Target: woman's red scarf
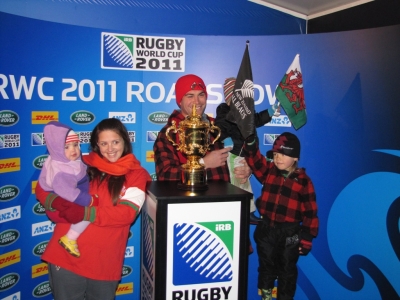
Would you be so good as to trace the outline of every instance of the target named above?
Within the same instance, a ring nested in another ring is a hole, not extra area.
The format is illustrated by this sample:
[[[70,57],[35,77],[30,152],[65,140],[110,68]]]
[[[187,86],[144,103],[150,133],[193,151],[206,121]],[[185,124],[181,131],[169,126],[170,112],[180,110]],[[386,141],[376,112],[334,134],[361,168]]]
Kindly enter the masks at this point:
[[[110,162],[105,158],[100,157],[96,152],[90,152],[89,155],[84,155],[82,158],[84,162],[88,165],[96,168],[102,172],[115,176],[119,176],[127,174],[130,170],[141,169],[140,163],[133,154],[129,154],[124,156],[120,158],[115,162]]]

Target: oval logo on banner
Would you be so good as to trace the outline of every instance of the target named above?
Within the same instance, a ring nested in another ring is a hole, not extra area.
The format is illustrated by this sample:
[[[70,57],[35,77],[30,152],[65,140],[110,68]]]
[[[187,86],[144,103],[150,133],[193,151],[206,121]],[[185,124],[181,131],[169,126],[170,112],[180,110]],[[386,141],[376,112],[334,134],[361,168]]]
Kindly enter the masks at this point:
[[[43,297],[50,294],[51,293],[51,289],[50,286],[49,281],[46,281],[36,286],[32,292],[33,296],[38,298],[39,297]]]
[[[9,201],[14,199],[15,198],[19,195],[19,190],[17,186],[11,185],[6,185],[8,186],[4,186],[0,187],[0,201],[3,202]]]
[[[15,125],[19,121],[19,117],[17,113],[13,111],[7,110],[3,110],[1,111],[0,112],[0,126],[2,126],[6,127]]]
[[[37,169],[41,170],[43,166],[46,159],[47,159],[48,155],[46,154],[47,155],[42,155],[35,158],[33,162],[33,166]]]
[[[45,213],[45,209],[40,203],[36,203],[33,207],[33,210],[34,214],[39,215],[44,215]]]
[[[0,277],[0,292],[2,292],[11,288],[17,284],[20,278],[20,276],[16,273],[10,273]]]
[[[20,235],[19,231],[18,231],[14,229],[8,229],[10,230],[6,230],[0,233],[0,247],[10,245],[17,241]],[[1,287],[1,283],[0,285]]]
[[[77,111],[71,114],[70,118],[73,123],[83,125],[92,123],[95,119],[95,115],[92,113],[88,111],[83,111]]]
[[[148,120],[153,123],[156,124],[166,124],[170,115],[171,114],[169,114],[165,112],[153,112],[148,116]]]
[[[122,277],[125,277],[131,274],[132,272],[132,268],[130,266],[126,265],[124,265],[122,271]]]
[[[47,246],[48,242],[49,241],[45,241],[41,242],[34,247],[32,253],[33,251],[33,254],[37,256],[41,256],[44,252]]]

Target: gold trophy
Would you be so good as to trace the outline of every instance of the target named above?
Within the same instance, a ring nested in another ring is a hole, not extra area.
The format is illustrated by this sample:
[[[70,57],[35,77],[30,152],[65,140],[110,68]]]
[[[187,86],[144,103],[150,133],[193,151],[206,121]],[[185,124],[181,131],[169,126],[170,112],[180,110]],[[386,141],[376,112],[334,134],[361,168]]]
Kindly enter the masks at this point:
[[[219,139],[221,132],[221,130],[211,122],[211,126],[206,122],[201,120],[201,116],[196,114],[196,106],[193,104],[192,111],[192,115],[188,116],[184,120],[179,123],[179,128],[177,129],[175,121],[172,121],[172,125],[167,129],[166,134],[169,141],[175,146],[177,146],[177,150],[187,155],[187,162],[181,166],[181,180],[178,184],[178,188],[182,190],[188,190],[192,191],[201,190],[205,190],[208,188],[207,183],[206,170],[204,165],[198,161],[206,154],[209,149],[209,146],[214,144]],[[170,137],[169,133],[171,130],[178,135],[179,145]],[[209,133],[214,131],[217,130],[218,134],[212,143],[210,143]]]

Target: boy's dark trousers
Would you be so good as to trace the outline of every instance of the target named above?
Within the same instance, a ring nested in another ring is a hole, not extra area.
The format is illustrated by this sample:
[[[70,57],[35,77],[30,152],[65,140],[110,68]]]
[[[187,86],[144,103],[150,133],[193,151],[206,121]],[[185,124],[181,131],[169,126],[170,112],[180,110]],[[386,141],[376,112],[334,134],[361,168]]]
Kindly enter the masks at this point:
[[[282,300],[293,299],[295,292],[298,273],[296,265],[299,257],[299,239],[298,239],[300,227],[299,223],[275,223],[271,227],[270,220],[263,219],[257,226],[254,233],[254,239],[257,245],[259,264],[258,289],[269,289],[274,287],[274,282],[278,277],[278,292],[277,299]]]

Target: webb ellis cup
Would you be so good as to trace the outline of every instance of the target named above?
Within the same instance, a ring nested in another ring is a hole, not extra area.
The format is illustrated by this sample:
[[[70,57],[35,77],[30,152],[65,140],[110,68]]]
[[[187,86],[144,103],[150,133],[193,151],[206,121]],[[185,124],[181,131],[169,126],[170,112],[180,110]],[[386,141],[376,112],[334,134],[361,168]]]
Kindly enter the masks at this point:
[[[205,166],[198,161],[206,154],[209,149],[209,146],[215,143],[219,138],[221,133],[220,129],[211,122],[211,127],[208,122],[201,121],[201,116],[196,114],[196,108],[193,104],[192,111],[192,115],[187,116],[184,120],[179,123],[179,127],[178,130],[173,120],[172,125],[167,129],[166,134],[169,141],[175,146],[177,146],[177,150],[183,152],[187,157],[187,162],[181,166],[181,179],[178,184],[178,188],[184,190],[196,191],[197,190],[205,190],[208,188],[207,184],[206,171]],[[218,133],[217,137],[210,144],[210,132],[214,133],[215,129]],[[178,144],[173,140],[169,134],[170,131],[178,135]]]

